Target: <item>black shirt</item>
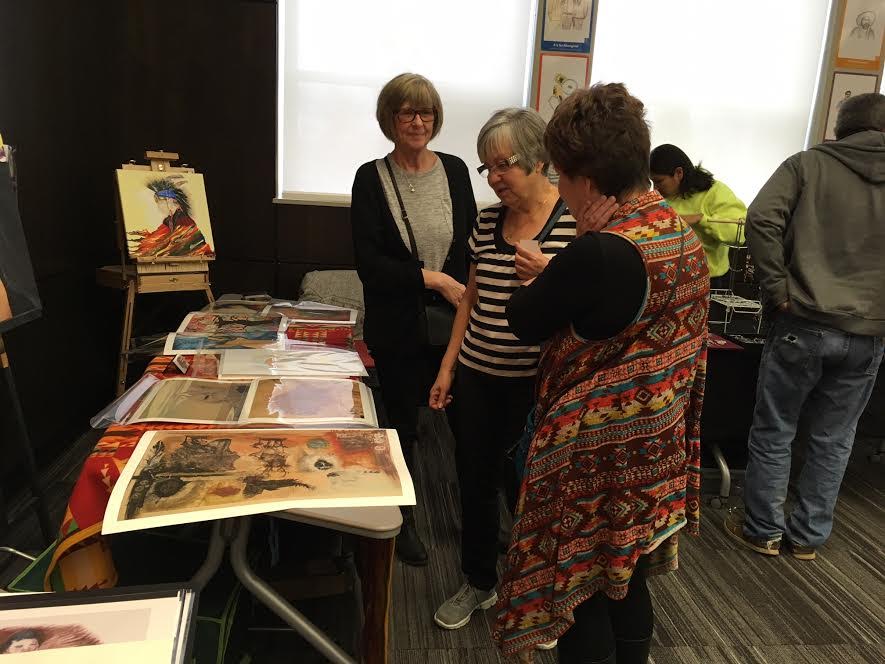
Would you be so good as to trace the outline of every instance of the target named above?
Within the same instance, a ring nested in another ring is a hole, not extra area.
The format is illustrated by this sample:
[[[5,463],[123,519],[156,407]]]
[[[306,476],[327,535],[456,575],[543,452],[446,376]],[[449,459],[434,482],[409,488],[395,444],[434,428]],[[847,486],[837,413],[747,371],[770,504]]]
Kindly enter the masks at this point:
[[[601,340],[616,336],[631,324],[644,305],[648,283],[648,276],[642,256],[636,247],[623,237],[609,233],[592,232],[579,237],[557,255],[531,284],[520,288],[512,295],[506,310],[512,331],[526,343],[537,344],[551,337],[564,327],[573,324],[576,333],[587,340]]]

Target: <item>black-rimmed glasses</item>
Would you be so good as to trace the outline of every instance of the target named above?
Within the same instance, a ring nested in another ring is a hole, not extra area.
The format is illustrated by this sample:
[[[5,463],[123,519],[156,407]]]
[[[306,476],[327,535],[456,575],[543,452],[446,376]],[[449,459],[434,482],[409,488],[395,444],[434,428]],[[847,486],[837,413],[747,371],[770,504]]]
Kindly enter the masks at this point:
[[[429,123],[434,121],[436,117],[436,111],[433,109],[402,109],[394,113],[394,114],[398,121],[403,124],[407,124],[413,122],[416,116],[419,116],[424,123]]]
[[[520,158],[519,154],[515,154],[504,160],[499,161],[491,165],[487,165],[484,163],[477,167],[477,172],[484,177],[489,177],[494,173],[504,173],[514,165]]]

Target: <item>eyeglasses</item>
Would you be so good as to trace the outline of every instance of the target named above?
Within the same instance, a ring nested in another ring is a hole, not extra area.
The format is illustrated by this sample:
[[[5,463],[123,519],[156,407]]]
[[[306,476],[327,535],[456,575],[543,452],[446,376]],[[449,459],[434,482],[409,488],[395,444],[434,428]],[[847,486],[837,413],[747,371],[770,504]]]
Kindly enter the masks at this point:
[[[515,154],[504,160],[499,161],[490,166],[485,164],[484,163],[477,167],[477,170],[480,175],[484,177],[489,177],[494,173],[504,173],[514,165],[520,158],[519,154]]]
[[[419,116],[424,123],[429,123],[434,121],[436,117],[436,109],[402,109],[393,113],[400,123],[405,124],[413,122],[416,116]]]

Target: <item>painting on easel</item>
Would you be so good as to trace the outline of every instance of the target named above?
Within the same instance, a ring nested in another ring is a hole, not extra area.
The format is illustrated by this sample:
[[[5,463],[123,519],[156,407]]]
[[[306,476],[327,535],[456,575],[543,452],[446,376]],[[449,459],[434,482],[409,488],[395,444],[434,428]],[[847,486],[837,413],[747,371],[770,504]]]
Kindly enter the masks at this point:
[[[150,171],[122,169],[116,171],[120,197],[127,251],[130,258],[209,258],[215,255],[203,176],[196,173]]]

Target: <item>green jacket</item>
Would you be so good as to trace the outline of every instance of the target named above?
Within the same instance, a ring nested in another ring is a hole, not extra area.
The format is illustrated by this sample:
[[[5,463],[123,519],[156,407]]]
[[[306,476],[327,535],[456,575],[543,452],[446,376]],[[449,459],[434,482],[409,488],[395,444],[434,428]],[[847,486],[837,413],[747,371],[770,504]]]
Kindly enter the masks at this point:
[[[666,200],[681,216],[702,215],[702,219],[693,225],[693,229],[700,239],[707,259],[710,276],[717,277],[726,274],[729,268],[728,253],[728,245],[741,245],[744,241],[744,224],[733,223],[746,218],[747,209],[743,202],[722,182],[715,180],[713,185],[709,190],[687,197],[677,196]]]

